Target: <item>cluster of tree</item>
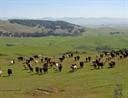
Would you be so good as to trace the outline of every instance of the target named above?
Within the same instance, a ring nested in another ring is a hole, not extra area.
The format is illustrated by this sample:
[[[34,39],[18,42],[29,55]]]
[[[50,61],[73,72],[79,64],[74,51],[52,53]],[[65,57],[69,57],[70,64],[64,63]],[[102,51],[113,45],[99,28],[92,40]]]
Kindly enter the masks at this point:
[[[40,32],[27,33],[25,32],[4,32],[0,31],[0,37],[40,37],[53,35],[54,36],[76,36],[80,34],[79,32],[69,33],[62,31],[60,32],[62,33],[58,32],[59,30],[58,31],[54,32],[56,31],[50,31],[46,33]]]
[[[53,29],[54,30],[59,28],[64,29],[70,29],[70,30],[74,28],[74,26],[81,27],[78,25],[73,24],[63,21],[55,21],[41,20],[29,20],[25,19],[27,20],[19,19],[10,19],[9,22],[12,23],[16,23],[28,26],[32,27],[39,26],[39,28],[42,27],[44,27],[48,29]]]
[[[0,36],[3,37],[37,37],[46,36],[42,33],[37,33],[39,32],[32,33],[20,32],[21,33],[17,32],[12,32],[14,33],[6,32],[1,32],[0,30]]]

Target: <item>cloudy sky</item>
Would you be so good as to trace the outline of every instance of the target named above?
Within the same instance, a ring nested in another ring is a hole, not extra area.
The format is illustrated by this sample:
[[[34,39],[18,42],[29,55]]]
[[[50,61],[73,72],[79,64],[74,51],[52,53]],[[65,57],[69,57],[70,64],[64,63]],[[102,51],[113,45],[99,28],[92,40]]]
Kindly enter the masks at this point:
[[[104,17],[121,18],[128,18],[128,0],[0,0],[0,17],[7,17],[11,18],[16,17],[33,18],[54,17],[54,18],[71,17]]]

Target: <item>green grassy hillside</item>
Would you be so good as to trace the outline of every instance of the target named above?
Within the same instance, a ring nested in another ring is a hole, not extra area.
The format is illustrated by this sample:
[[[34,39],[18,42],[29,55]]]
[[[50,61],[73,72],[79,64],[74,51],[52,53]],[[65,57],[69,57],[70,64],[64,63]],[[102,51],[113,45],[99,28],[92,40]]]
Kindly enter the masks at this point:
[[[62,63],[63,67],[63,68],[62,72],[57,72],[50,68],[48,74],[38,75],[34,73],[36,72],[31,73],[27,70],[24,70],[22,62],[18,62],[16,59],[16,64],[8,66],[10,60],[15,59],[19,56],[31,56],[37,54],[41,54],[44,56],[51,56],[58,57],[63,53],[67,51],[78,51],[78,55],[82,56],[81,57],[80,61],[84,60],[86,56],[91,55],[94,59],[96,54],[101,51],[103,50],[128,48],[128,41],[127,36],[90,36],[68,37],[57,37],[49,36],[51,37],[33,38],[0,38],[0,66],[3,71],[3,74],[1,78],[0,76],[0,98],[114,98],[115,94],[115,90],[118,89],[117,84],[121,85],[123,96],[122,98],[127,98],[128,96],[128,77],[127,79],[128,73],[127,74],[128,65],[128,58],[120,60],[118,59],[120,58],[115,58],[116,63],[116,67],[112,69],[108,69],[108,64],[107,62],[104,68],[105,69],[97,70],[91,70],[92,68],[91,63],[86,63],[85,67],[82,69],[77,70],[76,72],[70,73],[70,64],[75,63],[79,64],[78,63],[80,62],[76,62],[71,58],[72,59],[67,59]],[[7,76],[7,70],[8,68],[12,68],[14,70],[14,74],[12,76],[8,77]],[[43,64],[39,63],[38,64],[34,66],[40,66]]]
[[[34,38],[1,38],[0,41],[0,49],[1,53],[10,54],[17,54],[21,52],[23,54],[33,54],[39,53],[49,55],[54,55],[62,53],[69,50],[74,51],[78,50],[79,51],[85,51],[96,52],[96,51],[99,47],[102,51],[105,48],[111,49],[118,48],[128,48],[127,42],[128,42],[127,36],[87,36],[69,37],[57,37],[49,36],[51,37]],[[8,45],[9,43],[9,47]]]

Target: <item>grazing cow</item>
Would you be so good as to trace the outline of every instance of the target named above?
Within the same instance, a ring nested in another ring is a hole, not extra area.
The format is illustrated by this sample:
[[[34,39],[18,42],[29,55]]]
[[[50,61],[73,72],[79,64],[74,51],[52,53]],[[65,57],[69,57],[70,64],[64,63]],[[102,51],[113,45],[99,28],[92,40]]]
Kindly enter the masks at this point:
[[[33,67],[29,67],[30,71],[33,72]]]
[[[74,57],[75,61],[78,61],[80,58],[80,56],[76,56]]]
[[[75,62],[77,59],[77,57],[74,57]]]
[[[48,72],[48,63],[45,63],[43,66],[43,72],[46,73]]]
[[[64,59],[63,58],[59,58],[60,62],[63,62]]]
[[[26,71],[28,68],[27,64],[23,63],[23,66]]]
[[[91,61],[91,57],[89,56],[85,58],[86,60],[86,62],[90,62]]]
[[[91,67],[92,66],[93,66],[95,70],[97,68],[97,64],[95,60],[93,60],[92,63]]]
[[[8,76],[9,76],[13,73],[12,70],[13,69],[8,69]]]
[[[70,58],[73,57],[73,53],[70,53],[69,56]]]
[[[31,64],[29,63],[27,63],[27,65],[30,71],[33,72],[33,68]]]
[[[120,55],[120,59],[124,58],[122,57],[124,56]]]
[[[102,62],[98,62],[97,65],[98,65],[98,69],[101,69],[99,68],[103,69],[104,63]]]
[[[63,56],[59,58],[60,62],[64,62],[63,61],[65,58],[65,56]]]
[[[97,59],[92,61],[92,65],[94,68],[95,69],[101,69],[99,68],[103,69],[104,63],[105,62],[101,62],[100,59]]]
[[[113,59],[115,56],[115,55],[112,51],[110,54]]]
[[[0,76],[2,76],[3,71],[0,69]]]
[[[61,72],[62,68],[62,65],[60,63],[58,67],[60,72]]]
[[[118,51],[116,51],[116,56],[119,56],[120,54],[120,52]]]
[[[116,65],[115,61],[111,61],[109,64],[109,68],[111,68],[115,67],[115,63]]]
[[[32,56],[35,58],[39,58],[39,56],[37,55]]]
[[[20,61],[23,61],[24,59],[24,58],[20,56],[21,57],[16,58]]]
[[[29,59],[26,59],[25,63],[28,64],[31,62]]]
[[[110,55],[110,52],[106,51],[103,51],[103,54],[106,56]]]
[[[104,55],[102,54],[100,54],[100,56],[102,59]]]
[[[76,64],[72,64],[70,68],[72,69],[72,71],[78,70],[76,69],[78,68]]]
[[[55,70],[57,71],[58,69],[61,73],[62,68],[62,64],[56,63],[55,66]]]
[[[36,65],[38,62],[38,60],[33,61],[35,62]]]
[[[35,70],[38,75],[40,71],[40,68],[39,67],[35,67]]]
[[[80,63],[80,68],[83,68],[84,66],[84,62],[82,60]]]
[[[15,64],[15,60],[11,60],[10,62],[10,66],[11,65]]]
[[[30,70],[31,64],[30,66],[30,61],[29,60],[25,60],[27,61],[23,62],[23,66],[25,70],[28,70],[28,67]]]
[[[108,57],[107,55],[105,62],[110,61],[112,58],[110,54]]]
[[[124,58],[128,57],[128,53],[126,52],[122,54],[124,55],[123,56]]]
[[[30,57],[29,60],[30,61],[34,61],[34,58]]]
[[[49,62],[51,68],[53,65],[56,65],[56,62],[52,61]]]
[[[40,68],[39,69],[40,74],[42,74],[43,70],[44,69]]]
[[[44,60],[47,61],[48,59],[48,57],[45,57]]]
[[[101,60],[101,58],[97,58],[96,61],[97,68],[100,69],[101,68],[102,69],[104,65],[104,64]]]
[[[45,62],[50,63],[51,59],[52,58],[45,57],[44,60]]]
[[[77,60],[81,59],[80,58],[80,56],[77,56]]]
[[[86,62],[88,62],[88,57],[84,58],[86,59]]]
[[[62,55],[65,55],[67,57],[72,58],[73,57],[73,53],[71,52],[67,52]]]
[[[91,57],[89,55],[88,59],[89,63],[91,61]]]
[[[48,58],[47,62],[50,63],[51,59],[52,58]]]
[[[42,64],[44,61],[44,59],[42,57],[41,60]]]

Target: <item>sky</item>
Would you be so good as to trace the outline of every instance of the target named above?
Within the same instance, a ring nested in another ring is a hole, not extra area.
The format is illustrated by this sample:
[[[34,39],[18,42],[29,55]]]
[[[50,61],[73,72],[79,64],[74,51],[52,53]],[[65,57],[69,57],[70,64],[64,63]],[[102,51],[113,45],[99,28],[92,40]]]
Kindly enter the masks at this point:
[[[92,17],[103,17],[120,18],[128,18],[128,0],[0,0],[0,17],[4,17],[13,18],[17,17],[26,18],[38,18],[51,17],[55,18],[70,17],[83,17],[87,18]]]

